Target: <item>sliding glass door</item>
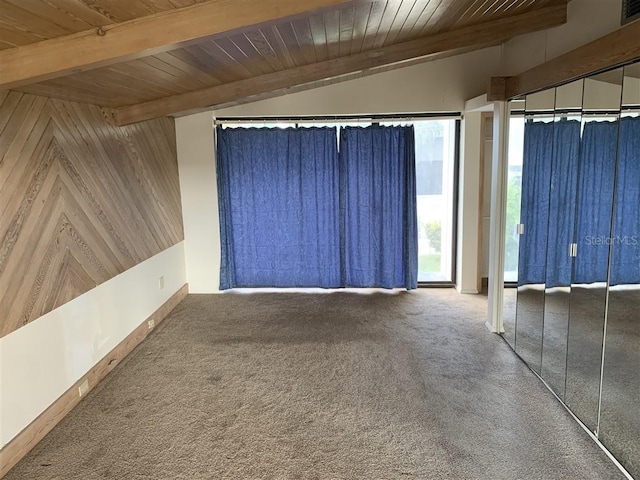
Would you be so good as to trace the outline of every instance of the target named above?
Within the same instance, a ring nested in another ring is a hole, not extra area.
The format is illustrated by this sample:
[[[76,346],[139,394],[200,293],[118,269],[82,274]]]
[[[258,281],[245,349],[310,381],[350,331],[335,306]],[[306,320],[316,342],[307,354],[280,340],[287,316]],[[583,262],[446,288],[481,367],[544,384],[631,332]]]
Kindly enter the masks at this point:
[[[419,262],[418,279],[421,282],[453,282],[454,229],[455,181],[457,133],[456,135],[456,120],[429,120],[414,123],[416,142],[416,181],[419,249],[418,247]]]
[[[454,281],[453,273],[455,249],[455,223],[457,151],[458,139],[458,121],[454,119],[427,119],[408,122],[414,126],[415,134],[416,179],[418,229],[418,283],[449,283]],[[394,123],[382,123],[389,126]]]

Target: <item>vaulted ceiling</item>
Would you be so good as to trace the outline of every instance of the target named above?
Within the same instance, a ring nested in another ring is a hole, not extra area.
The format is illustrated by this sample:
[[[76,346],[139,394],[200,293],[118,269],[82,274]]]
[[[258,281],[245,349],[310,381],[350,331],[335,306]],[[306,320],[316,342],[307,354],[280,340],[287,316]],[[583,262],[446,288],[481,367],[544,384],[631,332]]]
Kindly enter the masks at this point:
[[[115,123],[122,124],[216,106],[234,104],[284,91],[305,89],[359,75],[375,69],[388,69],[457,54],[501,43],[515,36],[559,25],[566,21],[567,0],[179,0],[0,0],[0,88],[99,105],[111,109]]]

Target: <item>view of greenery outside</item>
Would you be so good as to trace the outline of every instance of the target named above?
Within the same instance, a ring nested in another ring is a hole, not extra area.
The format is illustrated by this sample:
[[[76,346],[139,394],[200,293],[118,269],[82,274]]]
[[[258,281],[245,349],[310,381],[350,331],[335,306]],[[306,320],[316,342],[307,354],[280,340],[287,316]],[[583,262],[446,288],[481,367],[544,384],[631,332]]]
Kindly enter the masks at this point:
[[[452,208],[453,202],[453,182],[455,143],[455,119],[428,119],[414,122],[415,138],[417,211],[418,221],[418,279],[422,282],[438,282],[451,280],[451,265],[453,254],[452,236],[453,232]]]
[[[434,249],[437,253],[441,252],[441,221],[434,221],[424,224],[423,226],[425,234],[429,242],[430,247]]]
[[[521,188],[521,179],[518,177],[513,177],[509,179],[507,191],[506,220],[505,257],[505,271],[516,271],[518,267],[519,238],[518,237],[517,226],[520,222]]]
[[[421,223],[420,226],[422,232],[428,240],[431,253],[421,253],[419,256],[419,271],[424,272],[440,272],[441,268],[441,242],[442,238],[441,225],[441,221],[431,221],[433,222]]]
[[[441,254],[440,253],[436,254],[428,254],[420,255],[418,265],[420,272],[439,272],[441,268]]]
[[[518,224],[520,223],[520,213],[522,186],[522,174],[524,139],[525,118],[521,116],[511,116],[509,124],[508,169],[506,200],[506,215],[504,245],[505,249],[504,282],[516,282],[518,277],[518,266],[519,244]]]

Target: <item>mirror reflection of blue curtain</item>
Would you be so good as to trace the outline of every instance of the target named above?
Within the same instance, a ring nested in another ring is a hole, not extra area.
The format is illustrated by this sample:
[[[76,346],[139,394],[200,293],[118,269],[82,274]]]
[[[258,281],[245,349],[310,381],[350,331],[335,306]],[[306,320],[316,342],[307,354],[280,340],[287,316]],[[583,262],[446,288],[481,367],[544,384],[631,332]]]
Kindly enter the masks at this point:
[[[640,284],[640,216],[639,212],[640,200],[640,117],[620,119],[620,129],[618,167],[616,181],[616,191],[612,254],[610,284],[614,285],[625,284]]]
[[[528,120],[525,125],[522,176],[521,205],[521,222],[524,226],[524,233],[520,236],[519,249],[518,276],[518,285],[537,284],[545,284],[547,257],[547,244],[551,177],[553,160],[554,128],[554,122],[537,122]]]
[[[581,123],[577,120],[561,120],[554,123],[554,138],[552,167],[549,198],[549,214],[547,248],[547,267],[545,279],[546,288],[571,285],[572,267],[572,259],[569,255],[569,245],[573,243],[575,223],[575,205],[580,143]]]
[[[417,287],[417,223],[415,169],[415,147],[413,127],[394,127],[372,126],[367,128],[349,127],[341,129],[340,146],[341,192],[341,212],[344,229],[343,236],[344,281],[346,286],[395,288],[400,287],[412,289]]]
[[[217,162],[222,251],[220,288],[245,287],[340,287],[339,178],[336,128],[242,129],[217,127]]]
[[[611,224],[618,136],[618,122],[592,121],[584,125],[578,177],[576,225],[576,235],[578,247],[574,265],[573,283],[584,284],[607,281]]]

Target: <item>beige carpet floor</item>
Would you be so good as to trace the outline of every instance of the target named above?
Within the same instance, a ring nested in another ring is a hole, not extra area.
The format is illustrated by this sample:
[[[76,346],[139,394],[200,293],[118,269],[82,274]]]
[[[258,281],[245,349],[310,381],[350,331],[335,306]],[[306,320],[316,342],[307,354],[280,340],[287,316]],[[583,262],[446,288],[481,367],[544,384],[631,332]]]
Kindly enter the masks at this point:
[[[7,480],[24,479],[588,479],[622,479],[616,468],[500,337],[489,333],[485,327],[486,297],[461,295],[450,289],[424,289],[413,292],[362,294],[347,292],[325,294],[279,293],[191,295],[53,431],[6,476]]]

